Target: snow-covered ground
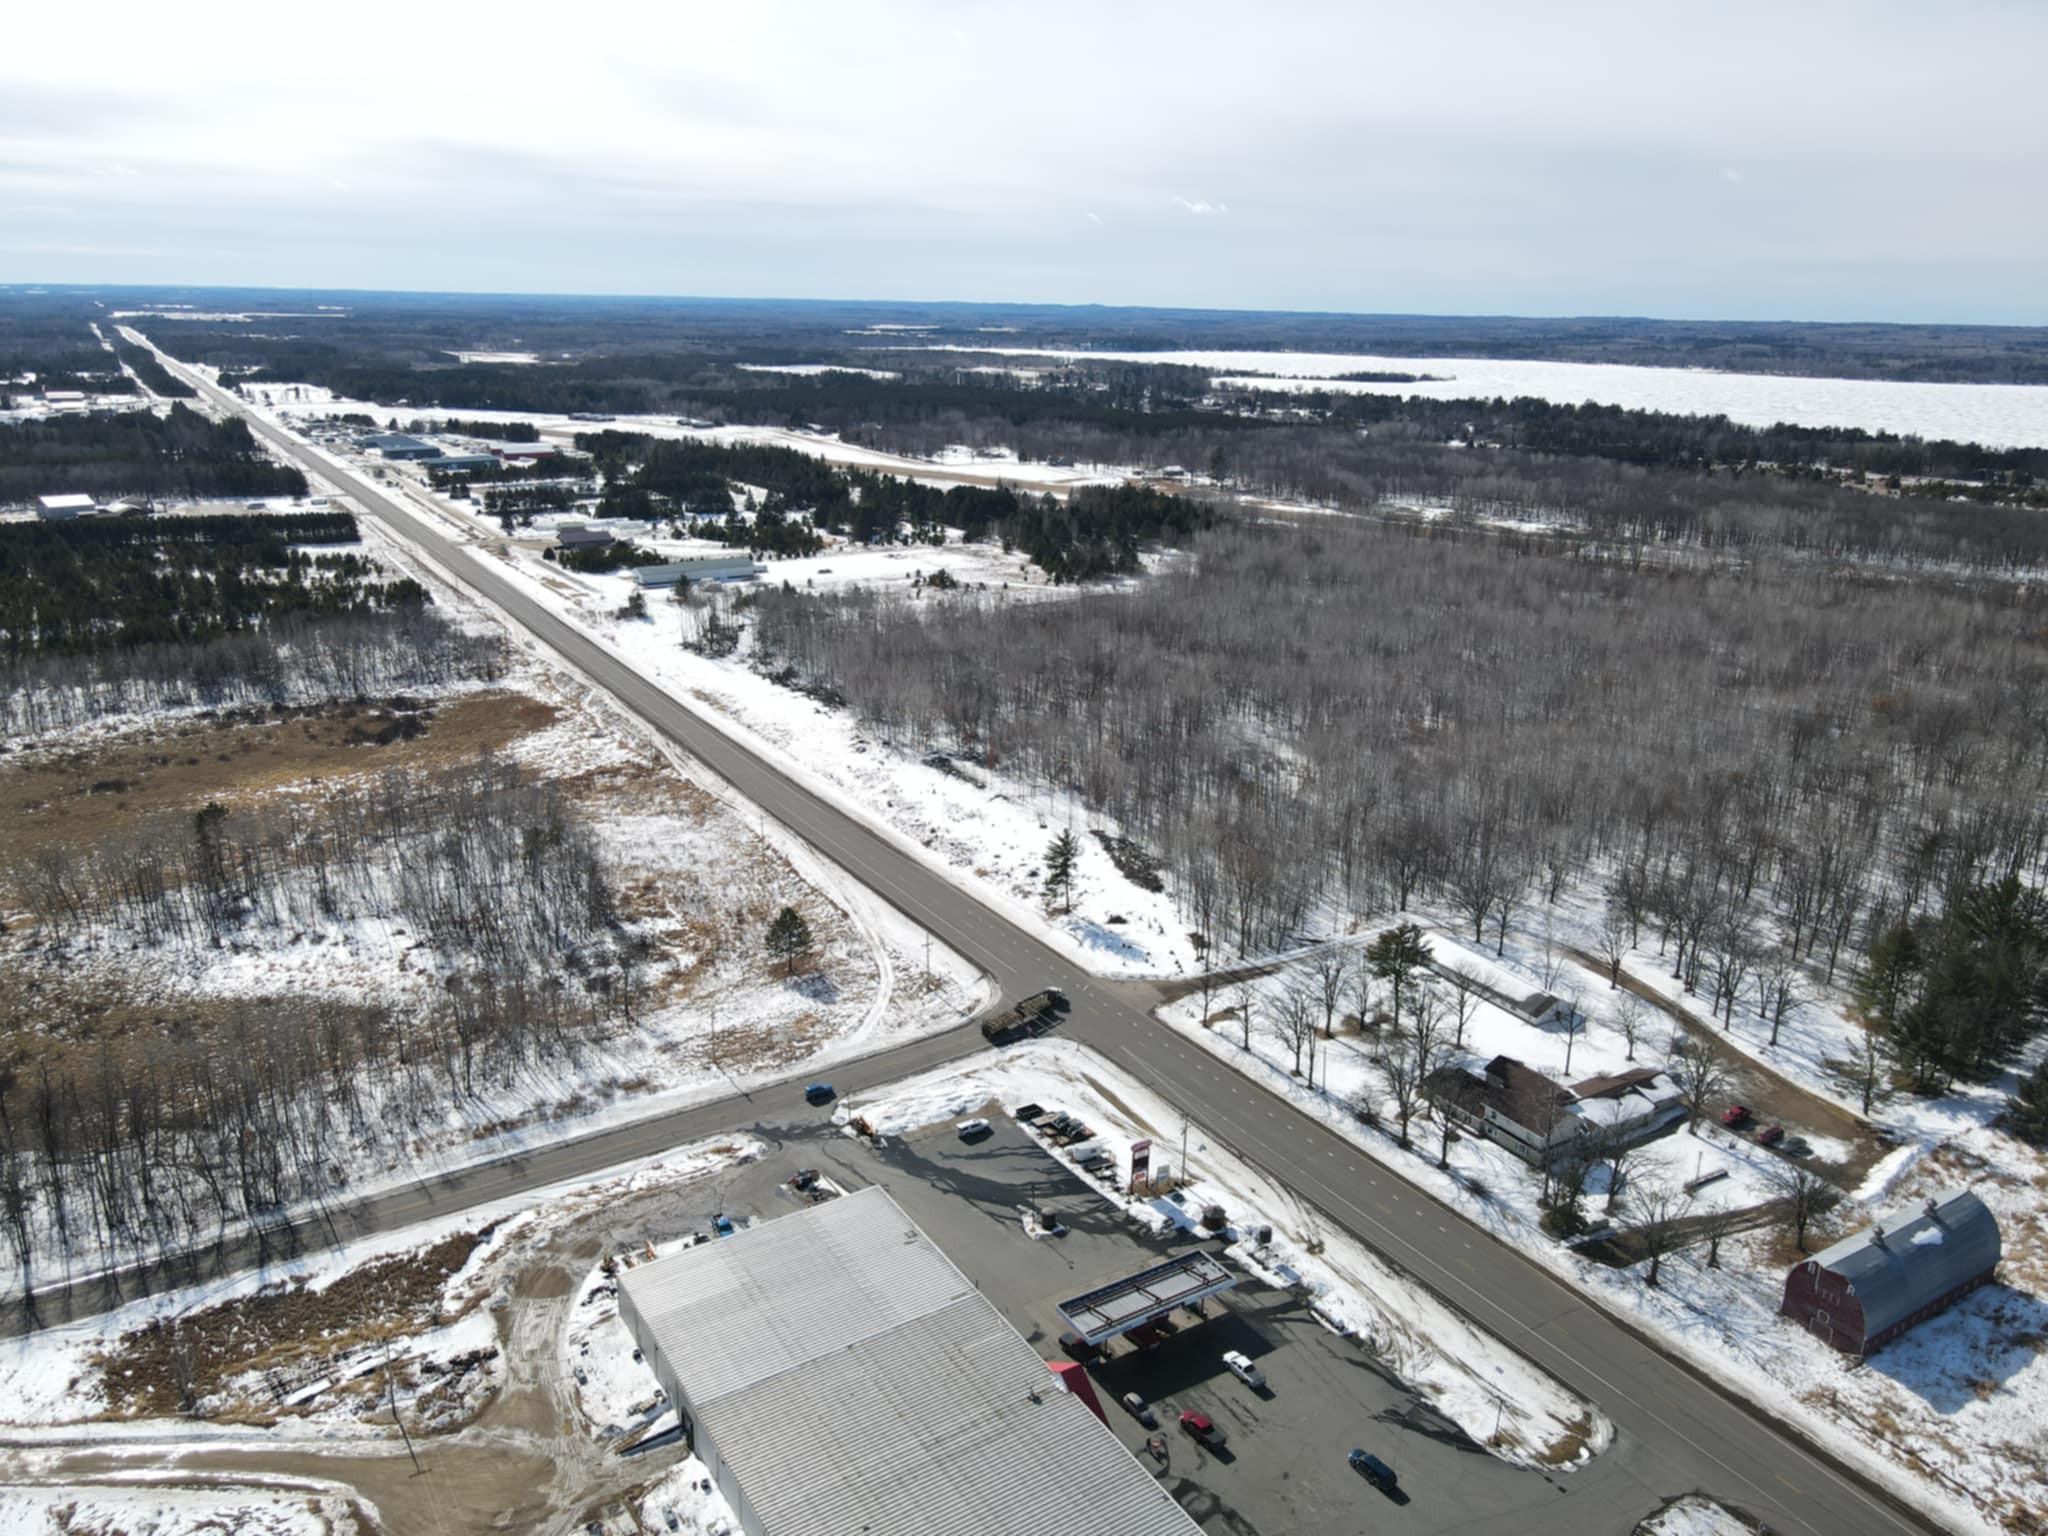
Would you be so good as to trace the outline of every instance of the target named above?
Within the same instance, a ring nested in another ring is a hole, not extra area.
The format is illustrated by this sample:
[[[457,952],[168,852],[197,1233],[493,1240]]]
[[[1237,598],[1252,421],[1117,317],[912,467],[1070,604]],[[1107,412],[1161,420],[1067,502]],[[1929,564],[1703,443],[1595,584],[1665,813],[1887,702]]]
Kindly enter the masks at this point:
[[[1758,1526],[1753,1522],[1704,1497],[1693,1495],[1675,1501],[1638,1525],[1631,1536],[1757,1536]]]
[[[516,738],[501,754],[543,779],[575,787],[628,895],[632,926],[657,945],[644,976],[652,1003],[544,1072],[475,1078],[470,1092],[449,1097],[444,1123],[430,1133],[380,1108],[407,1092],[392,1074],[364,1074],[365,1127],[333,1159],[353,1196],[694,1103],[709,1101],[955,1025],[986,1002],[986,981],[974,967],[770,822],[738,793],[531,652],[496,686],[543,700],[559,712],[554,725]],[[298,997],[406,1008],[425,1004],[446,979],[401,924],[367,918],[268,931],[250,929],[225,946],[153,948],[114,928],[82,940],[66,963],[74,981],[103,972],[131,985],[140,977],[167,1000]],[[763,961],[758,930],[785,903],[804,911],[816,941],[812,963],[791,979]],[[432,570],[366,522],[366,537],[379,559],[435,587],[442,606],[467,626],[498,623],[476,599],[439,581]],[[72,1247],[65,1274],[74,1279],[131,1256]],[[316,787],[286,783],[277,793],[286,800],[331,793],[341,782],[330,777]],[[367,759],[358,779],[371,785],[382,766]],[[20,1276],[0,1276],[0,1296],[19,1290]]]
[[[901,376],[898,372],[840,364],[778,364],[740,363],[735,366],[741,371],[782,374],[807,377],[836,372],[854,374],[882,380],[894,379]]]
[[[1118,484],[1134,472],[1118,466],[1053,464],[1021,459],[1012,451],[955,447],[925,458],[902,455],[843,441],[838,435],[771,426],[685,426],[671,416],[622,415],[600,423],[573,420],[566,415],[477,408],[453,413],[470,422],[534,424],[544,439],[567,447],[578,433],[612,430],[729,446],[755,444],[784,447],[851,468],[872,469],[937,486],[1005,483],[1021,489],[1062,494],[1079,486]],[[301,428],[340,415],[365,414],[382,423],[421,415],[415,409],[341,397],[318,385],[243,385],[243,396],[290,427]]]
[[[372,1528],[357,1518],[361,1505],[351,1494],[241,1480],[225,1485],[196,1473],[187,1481],[125,1484],[113,1481],[0,1486],[0,1530],[11,1536],[255,1536],[367,1536]]]
[[[925,350],[988,353],[1025,358],[1098,359],[1213,369],[1216,384],[1270,390],[1307,389],[1448,399],[1531,397],[1564,404],[1590,402],[1658,412],[1724,415],[1735,422],[1762,427],[1785,423],[1815,427],[1843,427],[1975,442],[1996,447],[2048,447],[2048,386],[1884,381],[1733,373],[1714,370],[1462,357],[1402,357],[1362,354],[1240,351],[1134,351],[952,346],[923,348],[900,343],[877,351]],[[1389,372],[1426,376],[1421,383],[1381,383],[1341,380],[1339,374]]]
[[[748,1136],[726,1136],[255,1271],[146,1298],[97,1316],[0,1342],[0,1529],[80,1536],[191,1536],[226,1531],[274,1536],[356,1536],[361,1496],[336,1484],[289,1476],[191,1469],[195,1453],[208,1450],[229,1464],[239,1451],[274,1452],[282,1445],[313,1452],[387,1458],[399,1450],[389,1406],[394,1397],[408,1427],[445,1461],[451,1450],[488,1457],[504,1447],[503,1430],[470,1422],[491,1394],[515,1388],[551,1405],[564,1402],[565,1349],[553,1330],[575,1317],[553,1288],[524,1289],[522,1276],[547,1273],[593,1219],[601,1222],[629,1201],[683,1192],[708,1175],[758,1158],[763,1145]],[[261,1403],[253,1415],[224,1392],[191,1417],[116,1419],[139,1344],[266,1297],[296,1304],[299,1318],[261,1338],[229,1334],[225,1347],[249,1352],[249,1369],[226,1377]],[[738,1527],[716,1493],[696,1487],[703,1465],[687,1459],[640,1495],[647,1528],[720,1536]],[[426,1304],[401,1317],[384,1306],[381,1275],[468,1235],[484,1234]],[[131,1459],[134,1465],[81,1478],[62,1463],[82,1446],[98,1461]],[[450,1404],[447,1383],[457,1368],[474,1378],[460,1403]],[[587,1426],[564,1417],[551,1431],[581,1441]],[[516,1415],[547,1432],[546,1412]],[[633,1373],[628,1340],[617,1379]]]
[[[1314,985],[1306,962],[1210,998],[1211,1026],[1202,1028],[1199,995],[1162,1010],[1160,1015],[1222,1060],[1278,1091],[1380,1160],[1716,1373],[1775,1385],[1756,1401],[1868,1468],[1902,1495],[1962,1529],[2025,1531],[2024,1512],[2048,1504],[2048,1309],[2035,1299],[2048,1275],[2048,1219],[2041,1206],[2048,1161],[1988,1127],[1998,1096],[1983,1088],[1894,1106],[1893,1130],[1910,1139],[1876,1166],[1828,1231],[1859,1227],[1878,1211],[1967,1183],[1995,1210],[2006,1235],[2002,1279],[1921,1325],[1860,1368],[1777,1315],[1786,1271],[1798,1256],[1777,1221],[1723,1239],[1714,1266],[1703,1238],[1663,1260],[1659,1286],[1648,1285],[1647,1264],[1615,1270],[1547,1237],[1538,1224],[1541,1177],[1495,1143],[1467,1136],[1450,1143],[1447,1169],[1437,1169],[1439,1121],[1417,1117],[1411,1152],[1394,1144],[1391,1105],[1360,1036],[1344,1034],[1320,1046],[1316,1091],[1292,1074],[1293,1047],[1270,1030],[1290,989]],[[1464,1063],[1474,1068],[1503,1053],[1565,1082],[1665,1059],[1673,1021],[1648,1012],[1632,1064],[1620,1024],[1626,994],[1560,952],[1565,943],[1591,943],[1562,906],[1548,935],[1512,927],[1501,965],[1578,1002],[1587,1022],[1574,1041],[1559,1027],[1537,1028],[1480,1001],[1465,1032]],[[1747,1209],[1774,1198],[1792,1161],[1760,1148],[1751,1138],[1704,1120],[1693,1135],[1677,1129],[1639,1148],[1612,1221],[1628,1227],[1631,1196],[1720,1173],[1685,1204],[1686,1216]],[[1741,1014],[1732,1043],[1803,1084],[1851,1026],[1840,1015],[1841,1000],[1814,986],[1816,997],[1795,1008],[1774,1053],[1763,1044],[1767,1029]],[[1596,1223],[1607,1220],[1608,1170],[1588,1180],[1584,1211]],[[1384,1130],[1364,1129],[1349,1106],[1361,1090],[1375,1098]],[[1629,972],[1673,984],[1651,954],[1636,953]],[[1844,1158],[1848,1148],[1807,1133],[1812,1158]],[[1246,1051],[1239,1008],[1252,1004],[1251,1049]],[[1450,988],[1432,984],[1446,1015],[1456,1011]],[[1346,946],[1354,952],[1386,923],[1374,922]],[[1453,943],[1440,925],[1431,936],[1444,949]],[[1707,1002],[1689,998],[1690,1010],[1704,1019]]]
[[[1504,1343],[1484,1333],[1357,1242],[1332,1229],[1314,1210],[1210,1140],[1201,1125],[1189,1128],[1185,1202],[1102,1194],[1135,1221],[1157,1230],[1173,1224],[1192,1230],[1194,1213],[1220,1203],[1230,1216],[1231,1257],[1277,1287],[1304,1286],[1326,1327],[1358,1338],[1477,1442],[1485,1445],[1501,1425],[1494,1453],[1517,1464],[1556,1466],[1551,1449],[1570,1445],[1562,1466],[1579,1465],[1609,1444],[1613,1429],[1601,1415]],[[1097,1126],[1106,1147],[1151,1137],[1159,1147],[1179,1147],[1182,1115],[1161,1096],[1090,1051],[1067,1042],[1048,1040],[1017,1046],[848,1100],[834,1114],[843,1125],[858,1114],[881,1134],[892,1135],[964,1115],[993,1098],[1012,1108],[1031,1102],[1057,1105]],[[1247,1236],[1263,1224],[1274,1227],[1273,1243],[1261,1249]]]
[[[515,556],[505,568],[552,608],[575,620],[669,692],[714,711],[761,749],[862,816],[882,823],[931,861],[1016,917],[1041,928],[1083,963],[1104,974],[1173,975],[1196,967],[1187,929],[1166,894],[1145,891],[1120,874],[1091,829],[1117,830],[1063,793],[1025,785],[976,763],[932,759],[921,751],[872,736],[849,714],[777,684],[752,669],[750,640],[730,658],[704,658],[681,648],[683,612],[663,597],[651,599],[645,620],[617,617],[634,586],[626,575],[584,576]],[[1060,589],[1026,581],[1023,569],[991,546],[956,545],[827,552],[811,559],[772,562],[768,579],[796,582],[858,581],[909,589],[917,573],[945,568],[963,582],[1012,583],[1007,597],[1057,598]],[[1071,825],[1081,845],[1072,898],[1049,909],[1043,890],[1043,861],[1048,844]],[[932,593],[924,601],[955,600]]]

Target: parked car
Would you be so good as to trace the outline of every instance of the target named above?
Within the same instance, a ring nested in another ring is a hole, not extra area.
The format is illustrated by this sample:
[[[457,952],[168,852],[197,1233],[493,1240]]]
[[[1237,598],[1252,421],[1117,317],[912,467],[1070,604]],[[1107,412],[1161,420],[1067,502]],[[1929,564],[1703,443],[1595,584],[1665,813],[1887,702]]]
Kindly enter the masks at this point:
[[[1756,1142],[1765,1147],[1774,1147],[1785,1141],[1786,1133],[1783,1127],[1777,1124],[1770,1124],[1759,1129],[1755,1136]]]
[[[1731,1103],[1721,1112],[1719,1119],[1724,1126],[1739,1127],[1753,1118],[1752,1112],[1747,1106],[1737,1103]]]
[[[1256,1365],[1243,1352],[1233,1350],[1223,1353],[1222,1361],[1226,1368],[1242,1382],[1257,1391],[1263,1392],[1269,1389],[1266,1380]]]
[[[958,1123],[956,1130],[960,1139],[964,1141],[976,1140],[991,1134],[992,1128],[990,1121],[981,1117],[975,1117]]]
[[[1150,1406],[1141,1395],[1135,1392],[1125,1392],[1120,1399],[1121,1405],[1144,1427],[1148,1429],[1157,1428],[1157,1418]]]
[[[1060,1348],[1071,1358],[1085,1363],[1096,1358],[1101,1352],[1098,1346],[1089,1343],[1077,1333],[1069,1331],[1061,1334],[1059,1340]]]
[[[787,1182],[797,1191],[807,1191],[816,1185],[820,1177],[820,1171],[814,1168],[798,1169]]]
[[[1363,1449],[1353,1448],[1346,1457],[1350,1466],[1376,1487],[1385,1490],[1392,1490],[1396,1485],[1396,1474],[1385,1462]]]
[[[814,1105],[820,1105],[831,1102],[837,1095],[832,1084],[828,1082],[815,1082],[808,1085],[805,1090],[806,1101]]]
[[[1191,1410],[1181,1412],[1178,1417],[1179,1426],[1193,1438],[1213,1449],[1219,1449],[1227,1443],[1227,1435],[1207,1414]]]
[[[713,1216],[713,1226],[716,1236],[721,1238],[733,1235],[736,1229],[731,1218],[721,1213]]]
[[[1013,1118],[1021,1124],[1030,1124],[1044,1117],[1048,1113],[1043,1107],[1033,1102],[1017,1108],[1013,1112]]]

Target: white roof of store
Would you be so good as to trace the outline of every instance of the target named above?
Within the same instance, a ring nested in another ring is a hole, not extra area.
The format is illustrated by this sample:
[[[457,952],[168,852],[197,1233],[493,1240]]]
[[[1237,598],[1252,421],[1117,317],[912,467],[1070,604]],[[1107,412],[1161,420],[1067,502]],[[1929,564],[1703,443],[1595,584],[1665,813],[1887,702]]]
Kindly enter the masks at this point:
[[[664,1365],[735,1477],[764,1529],[776,1536],[840,1536],[864,1530],[938,1536],[1032,1536],[1083,1530],[1102,1536],[1190,1536],[1198,1527],[1083,1403],[1063,1390],[1043,1359],[881,1189],[872,1187],[630,1270],[619,1282]]]
[[[96,504],[92,496],[84,494],[39,495],[38,500],[40,507],[49,510],[66,510],[81,511],[93,509]]]

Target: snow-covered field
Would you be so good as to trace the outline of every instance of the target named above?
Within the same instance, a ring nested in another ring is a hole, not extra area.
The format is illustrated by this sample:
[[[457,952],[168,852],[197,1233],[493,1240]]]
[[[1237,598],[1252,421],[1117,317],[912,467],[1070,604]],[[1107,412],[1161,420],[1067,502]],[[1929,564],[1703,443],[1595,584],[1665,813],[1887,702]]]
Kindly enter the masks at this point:
[[[0,1342],[0,1529],[80,1536],[181,1536],[244,1531],[267,1536],[356,1536],[361,1496],[335,1484],[265,1473],[191,1470],[189,1463],[204,1450],[231,1464],[239,1451],[262,1455],[285,1446],[357,1457],[402,1457],[390,1403],[441,1466],[494,1455],[506,1442],[504,1429],[471,1423],[492,1395],[515,1390],[553,1406],[565,1402],[564,1340],[551,1333],[575,1315],[550,1286],[528,1295],[521,1276],[545,1271],[585,1227],[631,1200],[687,1190],[707,1175],[757,1158],[761,1144],[731,1135],[265,1268],[143,1299],[98,1316]],[[245,1340],[249,1367],[189,1417],[118,1418],[137,1343],[263,1298],[341,1298],[285,1331]],[[717,1495],[695,1487],[703,1466],[687,1459],[645,1490],[647,1529],[664,1528],[670,1507],[689,1536],[716,1536],[737,1526]],[[422,1308],[400,1317],[382,1307],[383,1285],[364,1281],[471,1233],[488,1233]],[[534,1433],[560,1435],[558,1455],[586,1442],[586,1426],[543,1409],[514,1416]],[[97,1462],[131,1460],[134,1465],[81,1478],[64,1459],[83,1448]],[[447,1384],[456,1368],[467,1371],[468,1390],[451,1404]],[[633,1372],[629,1341],[614,1377],[623,1384]],[[586,1465],[600,1468],[610,1453],[593,1445]]]
[[[1743,374],[1708,370],[1504,359],[1242,351],[1093,351],[957,346],[929,350],[988,352],[1020,357],[1092,358],[1211,369],[1218,383],[1270,390],[1309,389],[1447,399],[1531,397],[1568,405],[1586,402],[1680,414],[1718,414],[1754,427],[1785,423],[1815,427],[1845,427],[2007,447],[2048,447],[2048,386],[1926,383]],[[1426,383],[1375,383],[1339,380],[1337,375],[1362,372],[1396,372],[1429,376]],[[924,350],[900,345],[876,350]]]
[[[497,411],[479,408],[460,411],[461,419],[480,422],[533,424],[545,439],[567,447],[579,431],[612,430],[724,445],[762,444],[788,448],[842,466],[882,471],[936,486],[1006,483],[1019,489],[1060,494],[1078,487],[1121,483],[1132,471],[1113,465],[1058,465],[1021,459],[1012,451],[955,447],[927,458],[896,454],[843,441],[838,435],[771,426],[684,426],[673,417],[623,415],[600,424],[530,411]],[[326,418],[351,414],[369,415],[380,423],[421,414],[412,409],[341,397],[314,385],[252,385],[243,387],[245,397],[287,425],[302,428]],[[791,372],[792,367],[761,365],[765,371]]]
[[[1325,1325],[1360,1341],[1481,1445],[1501,1429],[1494,1453],[1519,1464],[1572,1467],[1605,1449],[1613,1430],[1604,1417],[1504,1343],[1482,1332],[1363,1246],[1331,1228],[1311,1208],[1210,1140],[1200,1125],[1189,1131],[1184,1205],[1162,1198],[1102,1196],[1154,1231],[1173,1225],[1192,1231],[1195,1211],[1220,1203],[1230,1216],[1231,1258],[1278,1287],[1303,1286]],[[1083,1047],[1045,1039],[849,1099],[834,1114],[842,1124],[859,1115],[881,1134],[894,1135],[964,1115],[994,1098],[1012,1109],[1029,1101],[1057,1105],[1097,1126],[1106,1147],[1151,1137],[1160,1147],[1179,1147],[1181,1113],[1158,1094]],[[1274,1228],[1274,1242],[1263,1249],[1247,1236],[1264,1223]]]

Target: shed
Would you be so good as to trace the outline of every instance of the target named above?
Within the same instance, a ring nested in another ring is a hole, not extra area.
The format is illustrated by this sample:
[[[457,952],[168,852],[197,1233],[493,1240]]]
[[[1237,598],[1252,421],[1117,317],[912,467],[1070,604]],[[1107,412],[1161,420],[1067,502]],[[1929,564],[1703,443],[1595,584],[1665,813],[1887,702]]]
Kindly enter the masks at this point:
[[[1526,1023],[1540,1027],[1565,1022],[1570,1005],[1491,958],[1473,950],[1446,933],[1429,933],[1429,969],[1448,980],[1456,972],[1482,997]]]
[[[1975,1194],[1962,1190],[1930,1198],[1921,1205],[1885,1214],[1872,1224],[1795,1266],[1788,1274],[1780,1311],[1842,1352],[1862,1357],[1991,1280],[2003,1250],[1996,1218]]]
[[[90,514],[96,510],[96,504],[92,496],[81,494],[59,494],[55,495],[42,495],[37,498],[38,517],[47,520],[68,520],[84,514]]]

